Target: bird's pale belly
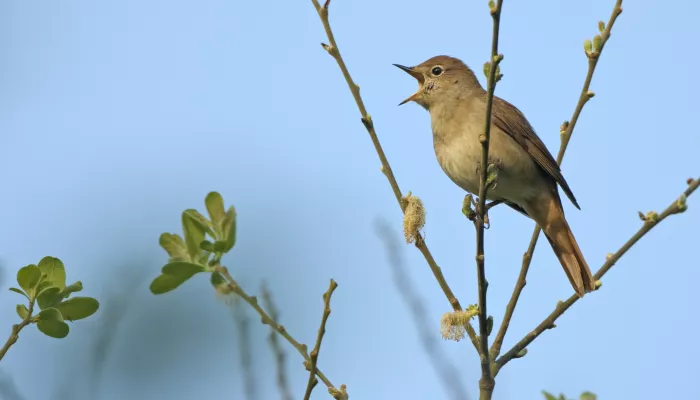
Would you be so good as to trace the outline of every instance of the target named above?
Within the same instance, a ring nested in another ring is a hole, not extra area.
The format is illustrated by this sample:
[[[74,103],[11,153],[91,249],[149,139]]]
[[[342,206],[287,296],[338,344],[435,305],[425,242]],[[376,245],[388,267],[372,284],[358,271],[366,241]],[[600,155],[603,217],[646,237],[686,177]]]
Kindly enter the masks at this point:
[[[498,171],[496,185],[488,191],[487,196],[488,200],[499,200],[504,199],[519,204],[536,196],[541,183],[541,172],[536,164],[522,149],[514,147],[515,143],[508,143],[509,138],[502,138],[492,137],[489,155],[489,164],[493,164]],[[481,146],[477,139],[469,140],[465,139],[454,140],[449,143],[435,143],[435,150],[438,161],[443,170],[453,182],[469,193],[478,195],[480,182]]]

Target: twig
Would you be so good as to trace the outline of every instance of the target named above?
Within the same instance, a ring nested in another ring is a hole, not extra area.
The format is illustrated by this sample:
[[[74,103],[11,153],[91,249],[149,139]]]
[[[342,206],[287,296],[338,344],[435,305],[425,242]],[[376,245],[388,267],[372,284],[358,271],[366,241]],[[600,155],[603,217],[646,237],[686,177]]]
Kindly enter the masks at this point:
[[[22,329],[31,323],[32,318],[33,308],[36,301],[33,300],[29,302],[28,315],[18,324],[13,324],[11,334],[4,345],[0,351],[0,360],[2,360],[7,352],[11,346],[15,344],[19,338],[19,334]]]
[[[277,372],[277,383],[281,396],[282,400],[292,400],[292,396],[288,384],[285,371],[285,354],[278,340],[277,333],[271,328],[270,330],[269,341],[275,357]],[[263,284],[261,290],[264,307],[268,310],[270,317],[277,322],[279,318],[278,312],[272,300],[272,296],[265,284]]]
[[[244,392],[247,400],[253,400],[257,398],[255,379],[253,372],[253,358],[251,353],[250,332],[250,320],[246,313],[246,311],[241,303],[240,297],[235,297],[232,305],[233,315],[239,335],[238,345],[240,354],[240,363],[243,370]]]
[[[304,400],[309,400],[313,389],[318,382],[315,376],[317,369],[317,362],[323,337],[325,333],[325,328],[327,320],[331,312],[330,305],[331,297],[338,284],[331,278],[328,290],[323,294],[324,306],[321,323],[320,324],[316,341],[314,348],[310,354],[310,364],[309,369],[310,373],[304,398]]]
[[[496,84],[497,68],[503,56],[498,53],[498,45],[500,21],[500,16],[503,0],[499,0],[490,10],[493,22],[492,45],[491,49],[490,64],[487,88],[487,99],[484,132],[479,138],[482,148],[479,194],[477,210],[478,216],[474,221],[477,232],[476,237],[476,253],[479,317],[479,350],[482,375],[479,382],[480,394],[480,400],[490,400],[492,395],[495,384],[491,371],[491,359],[489,355],[487,317],[487,294],[488,282],[485,275],[484,239],[485,225],[488,167],[488,156],[493,99]]]
[[[393,273],[394,282],[402,297],[412,314],[414,322],[425,351],[429,358],[438,378],[442,380],[445,390],[449,392],[453,400],[464,400],[468,399],[461,377],[457,369],[446,356],[442,348],[437,341],[434,334],[434,329],[428,325],[428,316],[424,307],[425,302],[418,294],[406,271],[398,244],[394,239],[388,223],[382,220],[377,222],[376,227],[377,235],[383,240]]]
[[[307,363],[311,361],[306,345],[301,343],[296,340],[289,334],[284,326],[280,324],[261,308],[256,297],[248,295],[231,276],[226,267],[219,265],[216,268],[216,272],[220,273],[225,280],[228,287],[231,291],[239,296],[254,309],[260,315],[262,323],[269,326],[287,340],[302,356]],[[326,376],[317,368],[316,375],[327,387],[330,394],[337,400],[347,400],[348,396],[345,384],[341,385],[340,388],[336,388]]]
[[[676,200],[670,205],[661,214],[650,213],[651,217],[647,217],[641,228],[614,254],[608,257],[606,261],[594,275],[596,281],[601,279],[624,254],[645,235],[666,218],[671,215],[683,212],[686,208],[685,199],[691,195],[700,185],[700,177],[694,180],[689,180],[689,186],[683,193],[680,198]],[[553,326],[558,317],[562,315],[566,310],[579,300],[578,296],[574,294],[565,301],[558,303],[554,311],[539,324],[534,330],[529,333],[496,361],[497,370],[499,370],[547,329]]]
[[[402,199],[402,193],[377,136],[371,117],[368,113],[360,94],[360,88],[352,79],[337,46],[328,18],[328,7],[331,0],[327,0],[322,7],[317,0],[311,0],[321,20],[330,44],[322,43],[322,47],[335,59],[341,71],[352,94],[361,115],[361,120],[370,137],[381,162],[381,169],[388,180],[396,199],[405,214],[405,205]],[[430,267],[432,272],[454,311],[463,311],[462,307],[447,283],[440,268],[437,264],[427,246],[422,235],[418,234],[415,244],[424,257]],[[478,350],[477,336],[473,327],[467,323],[465,328],[474,346]]]
[[[589,90],[593,75],[601,53],[606,43],[610,37],[611,30],[617,18],[622,11],[621,5],[623,0],[617,0],[611,16],[607,25],[601,36],[600,48],[596,51],[587,54],[588,58],[588,70],[581,93],[570,122],[565,122],[561,128],[561,143],[557,159],[557,163],[561,165],[573,131],[584,106],[593,95]],[[502,345],[520,295],[526,284],[526,279],[541,229],[538,225],[534,229],[527,251],[524,253],[520,272],[510,299],[507,305],[503,321],[500,327],[490,351],[492,358],[496,358],[500,353]]]

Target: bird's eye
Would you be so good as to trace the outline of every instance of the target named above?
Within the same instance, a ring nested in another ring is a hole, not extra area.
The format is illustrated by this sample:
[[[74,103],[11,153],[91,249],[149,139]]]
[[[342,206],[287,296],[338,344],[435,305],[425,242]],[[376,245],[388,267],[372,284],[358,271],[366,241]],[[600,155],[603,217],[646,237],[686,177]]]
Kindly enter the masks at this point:
[[[442,74],[443,70],[441,67],[437,66],[431,70],[431,73],[435,76],[440,76],[438,75]]]

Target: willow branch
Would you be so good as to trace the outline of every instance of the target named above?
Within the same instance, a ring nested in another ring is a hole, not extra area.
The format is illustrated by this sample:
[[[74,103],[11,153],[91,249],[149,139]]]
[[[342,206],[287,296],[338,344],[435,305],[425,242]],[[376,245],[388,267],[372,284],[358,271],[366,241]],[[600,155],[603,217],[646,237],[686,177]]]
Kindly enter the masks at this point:
[[[239,296],[248,304],[260,315],[262,323],[269,326],[273,329],[295,348],[299,352],[306,362],[310,363],[311,359],[306,345],[301,343],[296,340],[287,332],[286,328],[275,320],[264,310],[260,306],[256,297],[248,295],[238,283],[231,276],[226,267],[220,265],[216,267],[216,272],[220,273],[226,281],[226,285],[230,291]],[[327,387],[330,394],[337,400],[347,400],[348,396],[346,390],[345,385],[341,385],[339,389],[335,387],[329,379],[317,368],[316,375]]]
[[[671,215],[682,213],[686,208],[686,198],[690,196],[700,185],[700,176],[696,179],[690,179],[688,187],[681,195],[681,196],[659,214],[653,213],[648,213],[641,228],[615,253],[607,257],[606,261],[594,275],[596,281],[601,279],[617,262],[628,250],[657,225]],[[518,354],[521,350],[525,348],[541,334],[547,329],[552,327],[556,320],[575,303],[580,299],[575,293],[566,300],[558,303],[553,312],[547,317],[533,330],[528,334],[496,361],[497,369],[501,368]]]
[[[338,285],[332,278],[328,290],[323,294],[324,305],[323,314],[314,348],[310,354],[310,365],[309,367],[310,373],[304,398],[304,400],[309,400],[313,389],[318,382],[315,376],[317,369],[317,362],[323,337],[325,333],[325,328],[327,320],[331,312],[330,305],[331,296]]]
[[[600,36],[601,40],[598,48],[586,53],[588,58],[588,71],[576,106],[570,121],[565,122],[561,128],[561,143],[557,159],[557,163],[561,165],[572,134],[584,106],[593,95],[589,90],[593,75],[602,51],[610,36],[612,28],[617,18],[622,12],[621,4],[623,0],[617,0],[608,23],[604,30]],[[521,269],[512,294],[510,299],[507,305],[503,321],[500,327],[490,351],[492,357],[495,358],[500,354],[502,344],[507,331],[520,295],[526,284],[526,279],[541,229],[538,225],[534,230],[527,250],[523,256]]]
[[[405,214],[405,205],[402,199],[402,193],[376,133],[371,116],[368,113],[361,96],[359,86],[354,82],[340,53],[329,22],[328,11],[330,0],[326,0],[322,7],[318,0],[311,0],[320,18],[330,44],[322,43],[322,47],[334,58],[338,65],[352,94],[361,115],[361,120],[368,133],[381,162],[381,169],[389,182],[395,197],[401,209]],[[427,246],[422,235],[418,234],[415,245],[423,255],[438,283],[453,309],[457,311],[463,311],[462,307],[447,283],[440,268],[437,264]],[[478,349],[475,329],[468,323],[465,328],[474,346]]]
[[[498,44],[500,21],[500,15],[502,7],[502,0],[498,0],[490,11],[493,21],[492,43],[487,88],[487,99],[484,132],[479,138],[482,149],[479,194],[477,210],[478,218],[474,219],[476,230],[476,255],[477,273],[479,318],[479,347],[481,370],[482,374],[479,383],[481,400],[491,400],[495,383],[491,371],[491,361],[488,342],[488,329],[487,296],[488,282],[485,275],[484,237],[485,229],[486,201],[488,186],[488,158],[491,122],[493,101],[497,77],[498,66],[503,57],[498,52]]]
[[[35,303],[32,299],[29,303],[27,316],[18,324],[14,324],[12,327],[11,333],[9,337],[4,345],[0,351],[0,360],[2,360],[11,346],[15,344],[19,338],[19,334],[21,330],[32,322],[32,318],[33,308]]]
[[[277,332],[271,328],[269,337],[268,339],[275,358],[277,372],[276,377],[277,385],[281,395],[282,400],[292,400],[292,396],[290,391],[285,372],[285,354],[278,340]],[[268,311],[272,320],[279,320],[278,312],[272,300],[272,296],[266,285],[263,284],[261,290],[262,298],[264,306]]]

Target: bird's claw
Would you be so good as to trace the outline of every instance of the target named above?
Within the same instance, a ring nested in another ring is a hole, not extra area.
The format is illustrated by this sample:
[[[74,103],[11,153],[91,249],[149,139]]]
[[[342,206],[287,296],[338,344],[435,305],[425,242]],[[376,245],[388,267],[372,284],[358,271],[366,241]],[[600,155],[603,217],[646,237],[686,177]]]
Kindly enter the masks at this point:
[[[475,221],[481,217],[479,217],[480,213],[478,212],[479,206],[473,195],[469,194],[465,198],[463,204],[463,212],[466,217],[471,221]],[[502,200],[495,200],[485,205],[485,209],[483,221],[484,225],[484,229],[490,229],[490,222],[488,214],[488,211],[492,208],[502,203]]]

